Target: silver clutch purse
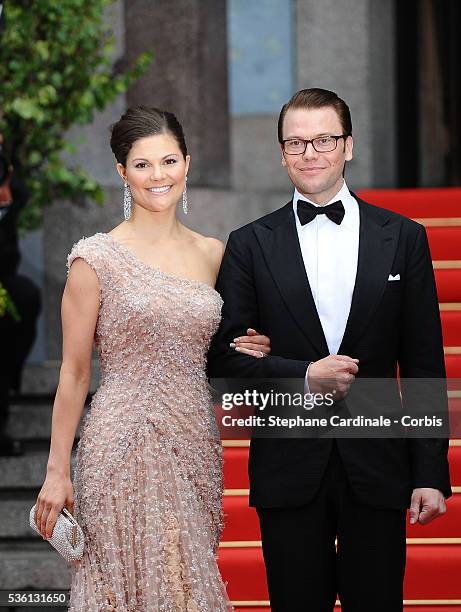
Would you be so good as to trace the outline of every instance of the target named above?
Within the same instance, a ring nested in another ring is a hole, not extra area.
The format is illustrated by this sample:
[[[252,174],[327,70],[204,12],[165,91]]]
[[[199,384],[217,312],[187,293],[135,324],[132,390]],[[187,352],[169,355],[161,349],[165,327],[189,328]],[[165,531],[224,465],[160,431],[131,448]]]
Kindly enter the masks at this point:
[[[70,512],[65,508],[63,508],[57,519],[51,538],[47,540],[68,562],[77,561],[81,559],[83,555],[84,543],[84,535],[81,528]],[[30,511],[30,526],[38,533],[40,533],[35,522],[35,504]]]

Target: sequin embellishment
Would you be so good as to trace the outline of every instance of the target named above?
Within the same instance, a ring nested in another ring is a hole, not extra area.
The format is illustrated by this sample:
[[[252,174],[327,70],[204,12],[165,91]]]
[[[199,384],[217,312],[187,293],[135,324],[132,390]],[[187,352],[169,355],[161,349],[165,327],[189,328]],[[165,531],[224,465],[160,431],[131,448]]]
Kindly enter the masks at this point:
[[[74,515],[84,531],[85,549],[82,560],[71,567],[72,578],[70,612],[227,612],[232,609],[216,563],[216,552],[222,528],[222,450],[205,371],[206,355],[211,338],[220,321],[222,301],[216,290],[204,283],[168,274],[141,261],[108,234],[99,233],[76,243],[68,258],[68,270],[76,258],[83,258],[95,271],[101,288],[100,307],[95,336],[101,371],[101,381],[82,426],[74,477]]]

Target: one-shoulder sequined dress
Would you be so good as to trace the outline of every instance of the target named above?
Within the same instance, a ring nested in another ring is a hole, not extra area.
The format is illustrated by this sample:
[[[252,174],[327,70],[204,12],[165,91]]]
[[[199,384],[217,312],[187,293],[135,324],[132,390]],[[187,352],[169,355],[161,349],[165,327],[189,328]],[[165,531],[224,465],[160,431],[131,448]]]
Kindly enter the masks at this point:
[[[222,301],[218,293],[207,284],[166,273],[142,261],[109,234],[99,233],[76,243],[68,258],[68,269],[76,258],[82,258],[92,267],[98,277],[101,293],[95,340],[100,362],[101,380],[82,425],[74,473],[74,513],[86,536],[83,560],[71,566],[71,589],[70,612],[227,612],[232,609],[217,566],[216,553],[222,526],[222,450],[205,371],[205,361],[209,343],[220,321]]]

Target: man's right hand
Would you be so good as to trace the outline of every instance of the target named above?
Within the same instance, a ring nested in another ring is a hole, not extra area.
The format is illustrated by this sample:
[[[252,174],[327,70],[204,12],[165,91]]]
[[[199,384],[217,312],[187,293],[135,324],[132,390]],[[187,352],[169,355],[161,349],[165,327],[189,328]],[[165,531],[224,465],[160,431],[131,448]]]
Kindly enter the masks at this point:
[[[353,383],[358,372],[358,366],[359,360],[345,355],[331,355],[310,364],[308,374],[308,383],[310,392],[323,394],[334,392],[337,400],[342,399],[346,396],[352,383]]]

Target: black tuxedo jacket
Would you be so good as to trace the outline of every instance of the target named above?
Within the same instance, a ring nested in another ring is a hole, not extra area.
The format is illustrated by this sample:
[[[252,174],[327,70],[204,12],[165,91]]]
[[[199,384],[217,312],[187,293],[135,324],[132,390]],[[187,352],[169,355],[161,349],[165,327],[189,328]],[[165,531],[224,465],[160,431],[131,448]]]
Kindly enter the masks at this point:
[[[310,288],[301,253],[292,206],[290,202],[282,208],[231,233],[226,248],[216,286],[224,301],[222,322],[212,342],[208,359],[208,375],[213,378],[304,378],[308,363],[327,356],[329,352]],[[359,204],[360,224],[358,265],[350,312],[342,342],[338,352],[359,359],[359,377],[396,378],[398,364],[401,378],[443,378],[445,374],[440,317],[432,263],[424,226],[398,214],[370,205],[355,196]],[[416,487],[432,487],[441,490],[448,497],[451,493],[447,458],[448,444],[446,439],[343,439],[335,440],[353,488],[364,502],[380,507],[401,508],[408,507],[412,489]],[[301,505],[310,501],[319,487],[334,441],[330,439],[258,439],[251,440],[249,465],[250,481],[250,504],[259,507],[281,507]],[[245,335],[249,326],[270,337],[272,351],[270,357],[258,359],[233,351],[228,345],[234,337]],[[388,282],[389,274],[400,274],[401,280]]]

